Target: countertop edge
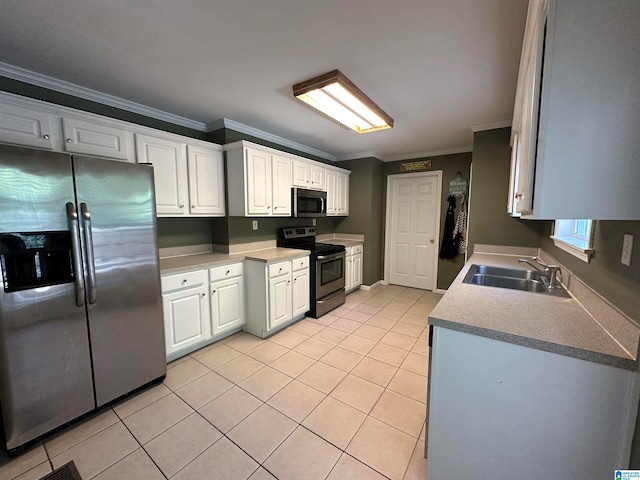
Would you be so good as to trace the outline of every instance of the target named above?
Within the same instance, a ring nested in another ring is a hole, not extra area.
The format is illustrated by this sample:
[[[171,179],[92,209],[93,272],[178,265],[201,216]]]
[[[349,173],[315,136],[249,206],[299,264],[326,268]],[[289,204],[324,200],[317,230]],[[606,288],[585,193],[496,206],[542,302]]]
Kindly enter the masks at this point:
[[[452,321],[429,316],[428,319],[430,325],[445,328],[463,333],[466,333],[482,337],[548,352],[605,365],[632,371],[636,371],[638,366],[636,361],[631,358],[627,359],[592,351],[569,346],[493,330],[485,329]]]

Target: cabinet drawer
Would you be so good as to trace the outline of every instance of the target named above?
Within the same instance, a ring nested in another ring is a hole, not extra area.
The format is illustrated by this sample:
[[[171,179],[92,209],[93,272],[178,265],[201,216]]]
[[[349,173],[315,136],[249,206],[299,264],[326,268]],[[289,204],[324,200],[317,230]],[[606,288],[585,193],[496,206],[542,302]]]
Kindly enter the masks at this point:
[[[350,257],[353,253],[353,248],[355,247],[345,247],[345,255],[346,257]]]
[[[210,282],[214,282],[242,275],[243,271],[243,263],[236,263],[234,264],[224,265],[222,266],[210,268],[209,272],[210,278]]]
[[[288,262],[282,262],[270,265],[269,266],[269,271],[268,276],[270,278],[289,273],[291,270],[291,262],[287,261]]]
[[[357,245],[352,247],[352,254],[361,254],[363,250],[363,245]]]
[[[308,256],[306,257],[298,258],[294,259],[291,261],[292,265],[292,270],[295,271],[310,267],[309,266],[309,258]]]
[[[192,271],[174,275],[165,276],[161,277],[162,292],[165,293],[176,290],[198,286],[204,284],[206,280],[205,278],[206,272],[205,270],[200,270],[196,271]]]

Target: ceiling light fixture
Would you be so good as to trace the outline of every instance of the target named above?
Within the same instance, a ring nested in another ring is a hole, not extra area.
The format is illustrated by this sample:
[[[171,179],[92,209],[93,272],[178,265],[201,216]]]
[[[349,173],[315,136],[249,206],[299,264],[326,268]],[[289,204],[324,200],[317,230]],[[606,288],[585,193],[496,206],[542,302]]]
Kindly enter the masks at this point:
[[[293,85],[293,95],[300,100],[342,124],[360,133],[365,133],[393,127],[394,120],[338,70],[334,70],[318,77]]]

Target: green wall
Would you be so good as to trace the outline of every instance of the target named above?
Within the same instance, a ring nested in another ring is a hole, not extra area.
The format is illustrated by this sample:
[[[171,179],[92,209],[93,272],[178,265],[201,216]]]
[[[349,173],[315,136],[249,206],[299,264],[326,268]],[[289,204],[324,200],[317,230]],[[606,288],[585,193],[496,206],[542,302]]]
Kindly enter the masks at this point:
[[[543,233],[549,230],[548,222],[532,221],[511,217],[506,210],[510,173],[511,151],[509,144],[510,128],[503,128],[474,133],[472,161],[473,165],[468,232],[469,253],[473,253],[474,244],[485,244],[515,246],[539,247]]]
[[[340,162],[338,166],[351,170],[349,185],[349,214],[334,230],[339,233],[363,234],[365,238],[363,250],[363,285],[372,285],[383,278],[383,260],[384,249],[382,241],[384,228],[383,209],[383,191],[384,185],[383,162],[374,158],[365,158]]]
[[[449,182],[455,178],[459,171],[462,177],[469,181],[470,176],[471,152],[407,160],[384,163],[384,199],[382,217],[386,217],[386,200],[387,176],[392,175],[413,172],[401,172],[401,163],[428,159],[432,161],[432,166],[430,171],[442,171],[442,186],[441,209],[440,234],[437,244],[437,248],[439,249],[443,234],[447,208],[448,188]],[[464,255],[460,255],[453,259],[438,259],[438,267],[437,288],[442,289],[447,289],[460,271],[464,263]],[[456,215],[459,211],[457,207],[456,211]],[[384,226],[383,228],[383,238],[384,236]]]
[[[160,248],[174,247],[204,244],[211,244],[213,240],[212,237],[211,219],[207,218],[157,218],[157,227],[158,243]]]

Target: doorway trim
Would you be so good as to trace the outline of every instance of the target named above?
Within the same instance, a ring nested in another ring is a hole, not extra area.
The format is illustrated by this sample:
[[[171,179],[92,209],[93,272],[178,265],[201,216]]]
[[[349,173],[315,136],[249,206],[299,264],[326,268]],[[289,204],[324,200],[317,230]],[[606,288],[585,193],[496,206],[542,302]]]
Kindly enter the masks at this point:
[[[390,236],[393,189],[391,187],[394,180],[423,177],[434,177],[437,179],[436,226],[435,235],[436,241],[434,250],[435,260],[433,263],[433,282],[431,291],[436,292],[437,288],[438,260],[438,248],[440,236],[440,227],[442,200],[442,170],[405,174],[395,174],[387,176],[386,193],[385,232],[384,259],[384,284],[389,285],[390,248],[391,248],[389,240]]]

